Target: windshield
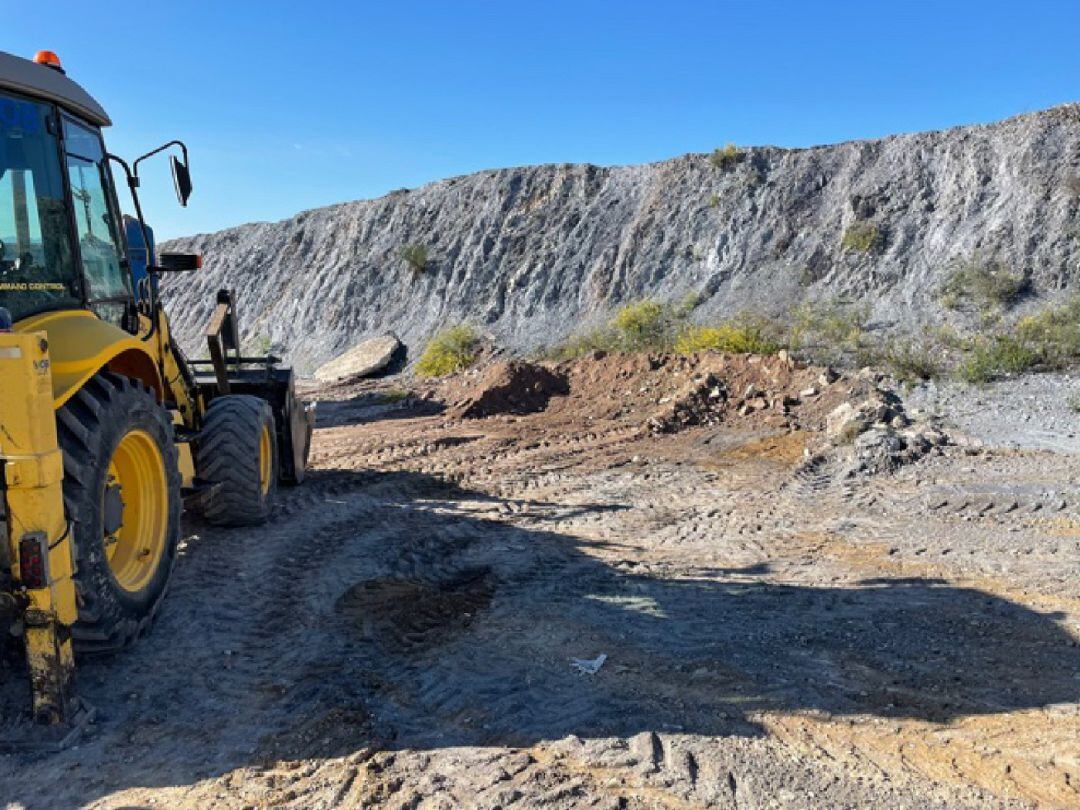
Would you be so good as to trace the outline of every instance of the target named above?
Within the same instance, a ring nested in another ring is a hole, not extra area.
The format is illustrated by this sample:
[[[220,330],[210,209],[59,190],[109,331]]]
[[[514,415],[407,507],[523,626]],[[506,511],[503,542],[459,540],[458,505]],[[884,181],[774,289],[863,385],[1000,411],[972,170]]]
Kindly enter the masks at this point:
[[[69,219],[64,202],[64,183],[56,136],[50,130],[50,106],[0,93],[0,306],[7,308],[16,320],[40,310],[81,306],[80,283],[71,243]]]
[[[68,177],[74,203],[76,233],[88,297],[91,302],[125,300],[131,297],[129,279],[122,261],[119,237],[119,223],[110,203],[112,196],[111,178],[100,136],[97,132],[64,116],[64,136]]]

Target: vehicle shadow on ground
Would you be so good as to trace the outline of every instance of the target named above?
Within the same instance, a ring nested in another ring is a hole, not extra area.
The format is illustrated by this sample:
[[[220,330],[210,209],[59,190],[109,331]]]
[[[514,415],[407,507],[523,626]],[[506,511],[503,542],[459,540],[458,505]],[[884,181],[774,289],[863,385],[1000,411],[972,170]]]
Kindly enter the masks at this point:
[[[644,570],[633,536],[600,542],[541,528],[590,506],[536,507],[529,526],[477,515],[459,505],[491,502],[491,498],[424,475],[387,472],[371,488],[388,494],[393,523],[383,527],[376,557],[367,559],[374,574],[341,588],[327,622],[337,635],[341,678],[328,686],[342,706],[358,707],[381,722],[363,731],[392,746],[523,745],[570,736],[606,736],[665,730],[710,735],[759,734],[752,712],[817,710],[831,715],[864,715],[946,722],[954,718],[1080,701],[1080,647],[1054,614],[1042,613],[986,592],[933,579],[875,579],[836,587],[809,587],[771,582],[767,562],[729,569],[706,568],[674,576]],[[347,728],[338,728],[323,739],[322,757],[356,749]],[[575,671],[570,659],[594,659],[602,653],[608,657],[594,676]],[[364,527],[341,526],[343,543],[363,543]],[[317,701],[305,715],[305,727],[320,715]]]
[[[399,401],[392,395],[385,392],[366,392],[347,399],[317,401],[317,428],[329,428],[360,424],[376,421],[415,418],[436,415],[446,409],[442,403],[431,400],[423,400],[412,397]]]
[[[313,475],[310,487],[328,487],[344,510],[288,550],[303,549],[313,559],[259,585],[258,600],[237,614],[236,622],[274,624],[238,644],[235,670],[178,673],[172,681],[148,682],[158,651],[174,643],[165,626],[128,654],[91,664],[84,692],[107,718],[79,752],[66,752],[25,765],[47,769],[70,767],[97,747],[126,752],[124,764],[105,777],[71,776],[82,803],[127,787],[190,784],[245,766],[262,766],[280,760],[340,756],[364,749],[430,749],[461,745],[524,746],[571,736],[600,737],[662,731],[717,736],[762,734],[753,712],[814,710],[832,715],[910,718],[935,722],[1080,701],[1080,648],[1055,617],[982,591],[925,578],[876,579],[845,586],[809,587],[771,582],[766,562],[737,568],[645,570],[633,531],[600,541],[544,529],[583,507],[539,506],[527,518],[493,516],[493,498],[427,475],[408,472],[336,471]],[[251,539],[237,532],[207,530],[192,555],[218,554]],[[145,704],[158,706],[151,730],[132,731],[143,718],[123,706],[128,690],[148,691]],[[214,704],[228,694],[228,717],[187,718],[184,707]],[[607,655],[595,675],[581,674],[570,659],[594,659]],[[11,792],[0,777],[0,794],[33,808],[53,805]],[[232,594],[203,593],[200,599],[231,598]],[[207,735],[187,744],[197,726]]]

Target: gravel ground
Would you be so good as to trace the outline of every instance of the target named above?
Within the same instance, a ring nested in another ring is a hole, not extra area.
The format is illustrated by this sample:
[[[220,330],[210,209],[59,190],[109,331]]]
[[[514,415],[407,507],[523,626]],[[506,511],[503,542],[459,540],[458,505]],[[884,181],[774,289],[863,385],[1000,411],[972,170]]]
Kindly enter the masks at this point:
[[[781,429],[756,416],[659,434],[646,428],[640,409],[612,408],[620,389],[663,400],[672,381],[650,363],[648,379],[571,376],[572,391],[539,413],[462,419],[434,412],[432,401],[389,402],[377,386],[323,394],[310,482],[284,494],[269,526],[256,531],[216,529],[192,522],[167,604],[153,633],[125,655],[80,663],[80,691],[100,710],[100,720],[79,747],[52,756],[0,756],[0,805],[22,808],[507,807],[951,808],[1080,806],[1080,518],[1080,456],[1040,449],[945,447],[888,474],[846,476],[839,462],[803,463],[805,445],[818,439],[806,418]],[[1026,383],[981,393],[1005,414],[1036,390]],[[963,425],[962,393],[939,398],[945,416]],[[23,688],[13,673],[3,673],[8,694]],[[999,446],[1014,438],[999,425]]]
[[[1027,375],[982,386],[974,386],[952,381],[919,385],[905,397],[910,408],[921,408],[941,415],[961,432],[988,445],[1003,447],[1056,450],[1069,453],[1080,453],[1080,373],[1071,372]]]

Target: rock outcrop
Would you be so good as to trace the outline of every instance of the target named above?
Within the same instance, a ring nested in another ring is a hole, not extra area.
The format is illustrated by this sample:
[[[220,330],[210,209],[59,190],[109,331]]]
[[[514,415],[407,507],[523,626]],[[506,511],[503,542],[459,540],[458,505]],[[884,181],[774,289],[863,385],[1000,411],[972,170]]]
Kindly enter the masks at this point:
[[[306,211],[279,223],[257,223],[174,241],[168,247],[201,251],[207,263],[200,277],[168,280],[166,287],[181,342],[194,347],[218,287],[237,288],[246,337],[269,340],[303,370],[310,370],[367,337],[392,330],[415,347],[440,327],[468,318],[510,349],[529,350],[557,340],[627,300],[647,295],[673,299],[695,292],[701,298],[698,316],[707,318],[748,309],[779,315],[799,300],[843,298],[869,303],[880,327],[910,329],[945,316],[938,300],[940,284],[955,261],[978,254],[1026,275],[1036,296],[1053,295],[1076,280],[1080,248],[1080,107],[1076,103],[987,125],[802,149],[746,148],[727,161],[696,154],[642,166],[551,165],[486,171],[368,200]],[[427,250],[412,251],[410,264],[401,255],[410,244]]]

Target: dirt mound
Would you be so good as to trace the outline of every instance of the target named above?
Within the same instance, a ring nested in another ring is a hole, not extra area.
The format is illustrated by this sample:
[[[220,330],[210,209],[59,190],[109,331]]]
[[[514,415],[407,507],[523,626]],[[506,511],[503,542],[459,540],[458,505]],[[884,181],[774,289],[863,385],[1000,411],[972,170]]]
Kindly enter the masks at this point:
[[[450,409],[450,415],[459,418],[480,418],[500,414],[527,414],[544,410],[553,396],[563,396],[570,392],[567,376],[562,372],[539,365],[517,361],[499,361],[484,370],[475,378],[464,378],[462,388]]]
[[[653,433],[675,433],[689,427],[735,421],[750,426],[823,430],[827,414],[842,402],[864,394],[872,388],[871,381],[837,374],[830,369],[799,364],[784,353],[773,356],[706,354],[687,356],[610,355],[599,353],[559,365],[569,380],[571,395],[561,407],[572,408],[595,419],[637,418]]]

